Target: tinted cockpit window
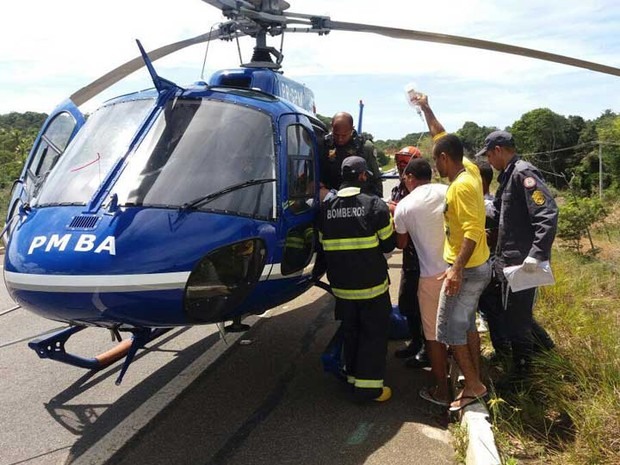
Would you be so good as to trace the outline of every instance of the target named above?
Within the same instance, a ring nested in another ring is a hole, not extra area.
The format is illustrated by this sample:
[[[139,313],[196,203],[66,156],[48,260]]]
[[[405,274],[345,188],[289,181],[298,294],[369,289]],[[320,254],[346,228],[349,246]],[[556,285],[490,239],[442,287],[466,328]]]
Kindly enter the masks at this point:
[[[195,99],[177,99],[168,103],[129,162],[113,190],[118,196],[119,204],[129,206],[134,205],[193,208],[208,211],[217,211],[266,218],[274,217],[275,165],[273,130],[270,116],[256,110],[227,102]]]
[[[39,205],[62,204],[86,204],[100,185],[113,165],[125,155],[138,129],[154,105],[154,99],[143,99],[110,104],[99,109],[90,116],[84,127],[80,130],[54,168],[43,186],[36,202]]]

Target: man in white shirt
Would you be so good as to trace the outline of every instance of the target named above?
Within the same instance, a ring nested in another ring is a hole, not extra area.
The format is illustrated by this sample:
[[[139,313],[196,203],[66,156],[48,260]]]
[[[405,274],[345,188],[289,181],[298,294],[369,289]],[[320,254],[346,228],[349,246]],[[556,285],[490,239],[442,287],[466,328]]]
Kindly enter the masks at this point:
[[[448,267],[443,258],[444,243],[445,239],[443,214],[447,189],[446,185],[431,182],[432,170],[428,161],[422,158],[413,158],[404,170],[404,181],[410,194],[400,201],[396,208],[394,219],[397,236],[397,247],[403,249],[411,239],[419,257],[420,267],[420,278],[418,286],[418,296],[424,333],[432,372],[437,384],[434,388],[420,390],[420,396],[426,400],[445,407],[450,404],[446,370],[447,362],[447,347],[436,340],[436,330],[437,312],[442,282],[439,278]]]

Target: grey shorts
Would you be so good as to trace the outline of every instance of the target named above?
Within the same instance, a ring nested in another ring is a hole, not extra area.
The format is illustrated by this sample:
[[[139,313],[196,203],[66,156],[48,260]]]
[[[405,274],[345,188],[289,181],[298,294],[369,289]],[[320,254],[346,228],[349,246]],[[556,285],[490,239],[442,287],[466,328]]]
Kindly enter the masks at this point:
[[[445,280],[441,290],[437,318],[437,328],[436,335],[439,342],[450,345],[467,345],[467,333],[477,331],[475,317],[479,298],[491,279],[491,266],[487,262],[479,266],[464,269],[462,283],[458,294],[453,296],[446,295],[445,288]]]

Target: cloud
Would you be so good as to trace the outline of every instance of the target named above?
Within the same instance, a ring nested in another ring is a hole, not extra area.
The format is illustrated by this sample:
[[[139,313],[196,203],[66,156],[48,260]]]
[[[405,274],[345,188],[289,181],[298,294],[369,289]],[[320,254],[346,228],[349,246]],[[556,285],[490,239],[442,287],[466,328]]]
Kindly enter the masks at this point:
[[[401,88],[412,80],[435,101],[445,123],[457,130],[463,117],[487,125],[509,125],[525,111],[542,105],[592,118],[605,108],[620,108],[620,79],[563,65],[485,51],[422,42],[390,39],[376,35],[333,31],[326,36],[284,34],[284,73],[309,84],[316,94],[320,112],[330,113],[355,106],[361,97],[368,102],[366,122],[380,137],[398,137],[424,127],[404,101]],[[5,20],[0,31],[0,113],[31,110],[48,112],[60,101],[109,70],[138,55],[134,39],[139,38],[148,50],[206,32],[216,23],[224,19],[218,10],[200,0],[109,0],[105,2],[22,0],[4,5]],[[614,0],[550,0],[543,3],[533,0],[498,2],[486,0],[415,2],[408,0],[381,2],[368,0],[290,0],[292,12],[330,15],[334,21],[359,22],[442,33],[503,42],[620,66],[620,12]],[[158,73],[181,84],[199,79],[206,45],[198,45],[156,62]],[[236,42],[211,42],[206,67],[207,76],[217,69],[239,66]],[[147,73],[141,70],[86,106],[92,108],[113,95],[152,86]],[[244,61],[250,59],[253,40],[246,38],[239,40]],[[270,38],[269,45],[280,46],[280,38]]]

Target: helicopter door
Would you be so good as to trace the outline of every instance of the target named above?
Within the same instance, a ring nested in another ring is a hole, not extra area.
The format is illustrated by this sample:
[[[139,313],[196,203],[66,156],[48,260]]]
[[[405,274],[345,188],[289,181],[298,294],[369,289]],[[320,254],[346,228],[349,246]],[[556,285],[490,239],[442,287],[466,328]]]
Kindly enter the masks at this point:
[[[44,183],[48,174],[58,161],[64,152],[68,144],[85,122],[84,116],[71,101],[68,100],[59,106],[49,115],[37,137],[26,161],[20,177],[13,185],[6,222],[10,221],[15,214],[19,205],[23,203],[28,203]]]
[[[302,271],[310,262],[313,257],[316,231],[314,221],[318,205],[318,183],[316,167],[317,156],[316,152],[317,146],[314,133],[306,117],[288,115],[283,117],[280,123],[281,134],[284,141],[283,148],[286,154],[286,163],[280,167],[282,176],[281,193],[283,211],[281,219],[284,233],[284,249],[281,264],[281,274],[285,277]]]

